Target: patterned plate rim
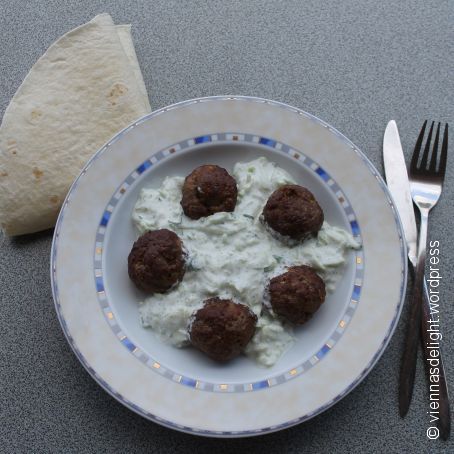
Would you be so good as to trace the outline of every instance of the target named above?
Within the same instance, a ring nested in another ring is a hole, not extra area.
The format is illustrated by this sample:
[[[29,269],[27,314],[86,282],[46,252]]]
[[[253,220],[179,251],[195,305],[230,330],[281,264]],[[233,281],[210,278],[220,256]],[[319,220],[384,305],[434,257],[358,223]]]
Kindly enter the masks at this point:
[[[152,112],[142,117],[119,132],[105,144],[89,159],[84,168],[72,184],[64,201],[56,223],[52,244],[50,268],[52,292],[57,316],[65,336],[76,356],[87,371],[103,389],[129,409],[150,420],[166,427],[187,433],[209,437],[228,438],[255,436],[273,432],[292,427],[310,419],[326,410],[339,401],[361,383],[383,354],[396,328],[402,309],[406,291],[408,267],[407,262],[407,248],[403,232],[402,224],[394,202],[384,180],[367,156],[346,137],[330,125],[317,117],[302,110],[280,102],[255,97],[243,96],[212,96],[182,101]],[[58,297],[58,286],[56,280],[56,255],[58,238],[65,211],[72,193],[77,187],[81,178],[92,164],[96,160],[114,143],[127,132],[140,124],[168,111],[197,103],[211,101],[232,101],[264,103],[304,116],[315,123],[325,127],[351,148],[360,158],[377,181],[393,213],[399,238],[402,263],[401,276],[400,297],[393,317],[381,345],[370,361],[359,375],[340,393],[334,398],[314,411],[278,425],[253,430],[237,431],[217,431],[200,429],[178,424],[147,412],[121,395],[99,376],[88,363],[73,341],[61,312],[61,307]]]

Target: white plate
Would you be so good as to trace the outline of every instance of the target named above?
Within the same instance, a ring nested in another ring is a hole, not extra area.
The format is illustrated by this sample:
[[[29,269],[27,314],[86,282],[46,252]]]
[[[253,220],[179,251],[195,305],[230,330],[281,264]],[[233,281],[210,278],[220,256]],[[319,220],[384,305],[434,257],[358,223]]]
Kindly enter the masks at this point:
[[[71,188],[58,219],[53,242],[51,270],[53,291],[57,312],[67,339],[81,362],[104,389],[129,408],[150,419],[171,428],[201,435],[231,437],[256,435],[283,429],[307,420],[340,400],[366,376],[383,352],[396,326],[401,310],[406,280],[406,252],[399,220],[383,180],[367,159],[350,141],[324,122],[300,110],[280,103],[247,97],[211,97],[179,103],[149,114],[121,132],[95,154]],[[217,365],[193,349],[178,349],[162,344],[151,331],[140,326],[137,304],[141,297],[127,277],[127,255],[137,234],[129,217],[141,187],[158,187],[166,175],[186,175],[196,166],[205,163],[218,164],[230,170],[235,162],[253,159],[264,155],[287,170],[300,183],[312,190],[324,210],[327,221],[351,231],[362,244],[361,250],[351,252],[341,282],[312,320],[297,332],[297,343],[271,368],[261,368],[244,356],[226,365]]]

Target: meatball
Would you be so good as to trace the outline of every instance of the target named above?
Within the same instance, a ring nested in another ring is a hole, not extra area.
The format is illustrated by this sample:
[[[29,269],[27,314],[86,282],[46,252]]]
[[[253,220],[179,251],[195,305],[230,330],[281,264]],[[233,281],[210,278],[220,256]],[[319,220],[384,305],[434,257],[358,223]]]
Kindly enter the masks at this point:
[[[197,168],[190,174],[186,178],[183,185],[181,205],[186,216],[194,220],[211,215],[218,212],[232,212],[235,208],[237,197],[237,187],[235,179],[223,168],[215,165],[204,165]]]
[[[324,215],[322,210],[312,193],[307,189],[298,185],[285,185],[274,191],[268,199],[263,211],[263,217],[265,221],[271,229],[280,234],[297,240],[301,240],[309,234],[318,232],[322,226],[324,219]]]
[[[313,268],[304,265],[290,267],[288,271],[271,279],[268,287],[270,303],[275,313],[287,319],[291,322],[297,324],[303,324],[311,318],[313,314],[317,311],[325,299],[326,294],[324,281],[317,275]]]
[[[189,334],[192,345],[209,356],[213,360],[224,362],[234,358],[240,354],[254,335],[257,319],[256,315],[245,305],[235,303],[231,300],[215,297],[204,301],[204,306],[195,313],[193,320],[191,324]]]
[[[183,244],[179,237],[172,231],[165,229],[159,229],[161,230],[149,231],[140,236],[134,244],[128,257],[128,273],[130,278],[139,289],[152,293],[164,293],[174,285],[182,280],[185,272],[185,253],[183,249]]]

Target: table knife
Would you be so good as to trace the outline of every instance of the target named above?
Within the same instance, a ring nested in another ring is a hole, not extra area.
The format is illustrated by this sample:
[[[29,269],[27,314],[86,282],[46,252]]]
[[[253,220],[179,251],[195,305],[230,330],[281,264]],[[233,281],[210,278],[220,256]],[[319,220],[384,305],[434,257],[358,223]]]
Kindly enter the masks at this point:
[[[403,228],[408,251],[408,258],[413,270],[416,266],[417,248],[417,230],[406,165],[396,123],[393,119],[388,124],[385,131],[383,143],[383,152],[385,172],[387,184],[400,217]],[[450,428],[450,412],[448,391],[441,353],[439,349],[438,363],[439,389],[439,403],[437,424],[440,436],[444,439],[449,438]],[[431,341],[428,330],[430,326],[431,312],[427,286],[424,279],[424,298],[422,312],[421,333],[424,356],[424,362],[428,381],[430,385],[431,366],[427,359],[431,358],[430,349]],[[407,413],[412,396],[413,386],[413,381],[409,387],[407,384],[399,389],[399,408],[402,418]]]

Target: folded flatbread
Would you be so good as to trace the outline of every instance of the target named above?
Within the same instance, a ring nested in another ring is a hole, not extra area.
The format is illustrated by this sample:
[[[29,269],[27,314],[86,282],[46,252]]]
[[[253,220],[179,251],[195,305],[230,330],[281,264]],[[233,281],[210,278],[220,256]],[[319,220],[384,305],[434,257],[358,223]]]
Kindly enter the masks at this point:
[[[89,22],[71,31],[56,41],[34,65],[14,96],[6,110],[0,128],[0,225],[7,235],[17,235],[39,231],[54,226],[60,207],[71,184],[89,158],[117,132],[151,110],[146,90],[133,45],[129,25],[115,26],[109,14],[101,14]]]

